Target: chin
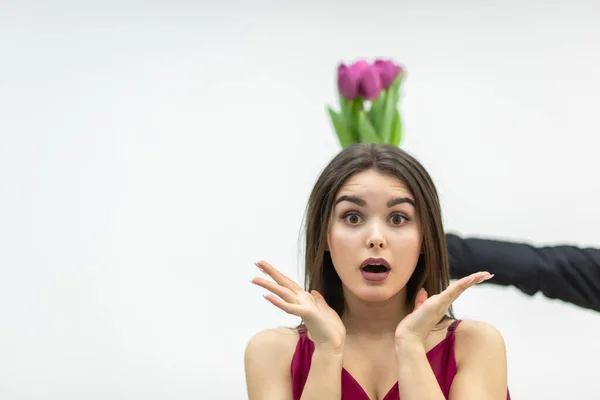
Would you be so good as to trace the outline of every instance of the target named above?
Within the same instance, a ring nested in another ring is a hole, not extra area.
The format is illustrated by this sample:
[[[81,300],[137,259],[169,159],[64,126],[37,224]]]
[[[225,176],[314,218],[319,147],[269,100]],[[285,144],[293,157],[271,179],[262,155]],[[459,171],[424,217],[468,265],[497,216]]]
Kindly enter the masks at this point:
[[[389,300],[393,297],[398,294],[400,290],[395,290],[388,285],[371,285],[363,283],[352,292],[361,300],[367,302],[384,302]]]

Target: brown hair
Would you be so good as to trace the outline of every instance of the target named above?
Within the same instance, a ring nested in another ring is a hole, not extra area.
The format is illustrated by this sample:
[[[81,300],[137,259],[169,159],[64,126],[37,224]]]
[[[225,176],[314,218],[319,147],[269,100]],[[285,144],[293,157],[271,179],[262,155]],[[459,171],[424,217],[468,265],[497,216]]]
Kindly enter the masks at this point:
[[[342,316],[345,305],[340,278],[335,270],[329,253],[326,249],[327,233],[336,195],[347,180],[356,173],[371,169],[394,176],[404,182],[415,197],[416,211],[421,223],[423,253],[419,258],[415,271],[407,283],[407,301],[412,310],[418,289],[424,287],[429,296],[438,294],[449,285],[449,266],[447,248],[441,214],[441,210],[436,188],[429,174],[419,162],[406,152],[395,146],[387,144],[373,144],[359,143],[348,147],[335,156],[320,175],[309,198],[306,218],[305,255],[305,290],[315,290],[322,294],[329,306]],[[454,319],[451,307],[448,315]]]

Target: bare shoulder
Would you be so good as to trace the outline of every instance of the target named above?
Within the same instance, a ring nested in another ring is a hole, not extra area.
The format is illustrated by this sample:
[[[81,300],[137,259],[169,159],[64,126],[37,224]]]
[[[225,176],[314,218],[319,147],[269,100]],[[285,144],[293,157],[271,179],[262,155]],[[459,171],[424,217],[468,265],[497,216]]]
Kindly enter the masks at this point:
[[[507,399],[507,380],[508,376],[506,351],[503,337],[495,327],[485,322],[470,320],[464,320],[457,326],[455,334],[455,352],[457,372],[451,385],[449,399]]]
[[[473,320],[463,320],[456,329],[456,335],[457,341],[473,342],[477,343],[482,342],[486,342],[492,344],[503,344],[504,340],[501,334],[497,328],[490,324],[485,322]]]
[[[457,361],[467,360],[473,357],[474,354],[485,354],[492,358],[506,358],[506,351],[504,338],[497,328],[490,324],[485,322],[472,320],[463,320],[456,329],[456,336],[455,349]]]
[[[246,345],[244,359],[246,381],[249,399],[287,399],[291,396],[292,388],[290,369],[291,363],[298,339],[298,335],[295,330],[288,328],[276,328],[261,331],[254,335]]]
[[[245,360],[264,357],[278,359],[285,359],[289,358],[290,363],[298,340],[298,335],[296,331],[290,328],[274,328],[272,329],[266,329],[255,334],[249,341],[245,350]]]

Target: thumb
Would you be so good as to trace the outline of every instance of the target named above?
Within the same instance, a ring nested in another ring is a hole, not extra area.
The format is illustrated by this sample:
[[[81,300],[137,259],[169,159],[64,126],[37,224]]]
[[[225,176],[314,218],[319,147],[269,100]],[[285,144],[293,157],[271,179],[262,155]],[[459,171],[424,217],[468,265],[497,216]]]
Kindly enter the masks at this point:
[[[423,288],[421,288],[418,292],[415,299],[415,305],[414,310],[416,310],[427,300],[428,296],[428,295],[427,291]]]
[[[320,293],[315,290],[313,290],[310,292],[313,297],[317,303],[319,305],[324,307],[328,307],[328,306],[324,298]]]

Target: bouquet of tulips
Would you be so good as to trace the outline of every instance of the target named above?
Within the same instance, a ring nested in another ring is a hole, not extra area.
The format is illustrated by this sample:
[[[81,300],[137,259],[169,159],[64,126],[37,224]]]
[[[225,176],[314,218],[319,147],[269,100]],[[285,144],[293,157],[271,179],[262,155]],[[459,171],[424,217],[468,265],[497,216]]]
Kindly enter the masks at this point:
[[[365,142],[372,143],[386,143],[399,146],[402,136],[402,123],[397,106],[400,94],[400,87],[404,74],[403,68],[391,61],[378,59],[371,64],[364,60],[359,60],[348,66],[342,63],[338,67],[337,83],[339,94],[339,112],[334,111],[331,107],[328,107],[329,114],[342,148],[345,148],[355,143]]]

